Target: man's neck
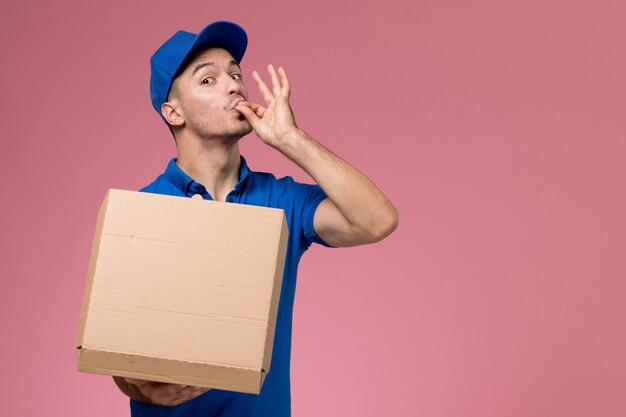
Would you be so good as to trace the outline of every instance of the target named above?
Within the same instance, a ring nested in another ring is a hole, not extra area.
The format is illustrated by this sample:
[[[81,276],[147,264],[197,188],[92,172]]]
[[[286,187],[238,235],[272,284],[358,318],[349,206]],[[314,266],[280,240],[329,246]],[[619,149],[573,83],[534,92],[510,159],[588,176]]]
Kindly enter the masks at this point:
[[[190,140],[186,138],[178,141],[177,146],[178,153],[177,164],[183,171],[197,182],[201,183],[214,200],[223,201],[239,180],[240,158],[238,139],[224,140]]]

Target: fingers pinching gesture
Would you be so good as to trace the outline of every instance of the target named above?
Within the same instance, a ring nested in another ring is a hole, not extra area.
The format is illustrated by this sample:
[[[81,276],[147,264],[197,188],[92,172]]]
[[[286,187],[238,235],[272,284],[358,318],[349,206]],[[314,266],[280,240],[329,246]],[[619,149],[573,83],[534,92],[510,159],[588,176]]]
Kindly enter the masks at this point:
[[[241,102],[234,108],[238,111],[246,118],[258,136],[267,144],[276,147],[287,137],[287,135],[297,129],[292,111],[289,104],[290,86],[286,71],[280,66],[277,72],[271,64],[268,67],[272,85],[271,91],[258,73],[255,70],[252,75],[256,82],[267,107],[246,101]]]

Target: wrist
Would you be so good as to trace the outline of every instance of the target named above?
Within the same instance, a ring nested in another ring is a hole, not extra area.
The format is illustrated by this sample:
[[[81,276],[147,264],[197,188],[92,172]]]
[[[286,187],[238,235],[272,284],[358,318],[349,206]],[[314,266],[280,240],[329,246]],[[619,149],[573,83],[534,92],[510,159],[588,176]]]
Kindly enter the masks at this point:
[[[307,134],[299,128],[295,127],[283,135],[278,139],[274,145],[275,148],[287,156],[293,153],[294,150],[298,148],[301,144],[309,138]]]

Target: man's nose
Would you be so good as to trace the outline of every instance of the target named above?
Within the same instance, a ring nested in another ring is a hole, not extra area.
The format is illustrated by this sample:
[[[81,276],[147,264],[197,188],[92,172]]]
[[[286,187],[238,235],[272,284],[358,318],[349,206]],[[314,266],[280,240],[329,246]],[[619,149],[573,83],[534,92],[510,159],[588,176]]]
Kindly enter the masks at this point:
[[[237,94],[241,95],[242,88],[240,83],[236,80],[229,76],[228,79],[229,80],[227,84],[228,92],[230,95]]]

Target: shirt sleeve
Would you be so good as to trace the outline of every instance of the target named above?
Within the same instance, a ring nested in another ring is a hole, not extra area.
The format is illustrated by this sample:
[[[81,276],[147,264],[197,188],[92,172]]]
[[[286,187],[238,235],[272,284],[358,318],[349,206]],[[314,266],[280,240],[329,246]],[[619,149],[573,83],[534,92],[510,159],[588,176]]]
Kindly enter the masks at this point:
[[[320,186],[316,184],[306,184],[293,182],[294,192],[296,200],[295,205],[300,213],[300,230],[301,230],[305,247],[307,248],[313,243],[317,243],[327,247],[332,248],[333,246],[322,240],[316,232],[314,226],[314,219],[315,213],[319,205],[327,196]]]

